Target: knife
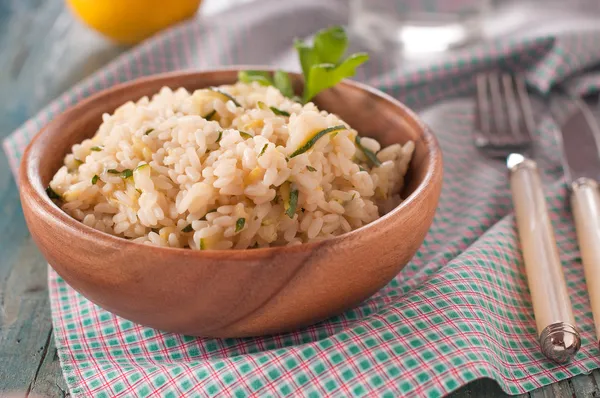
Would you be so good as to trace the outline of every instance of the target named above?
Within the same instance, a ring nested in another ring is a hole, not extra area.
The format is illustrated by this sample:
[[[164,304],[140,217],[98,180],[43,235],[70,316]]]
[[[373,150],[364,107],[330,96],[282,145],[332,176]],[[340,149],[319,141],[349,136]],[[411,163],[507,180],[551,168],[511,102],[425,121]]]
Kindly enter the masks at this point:
[[[589,298],[592,310],[597,337],[600,333],[600,193],[599,189],[600,175],[600,127],[590,108],[582,100],[574,99],[574,106],[572,112],[567,117],[561,127],[563,154],[563,166],[565,177],[570,193],[571,208],[574,216],[578,244],[580,249]]]

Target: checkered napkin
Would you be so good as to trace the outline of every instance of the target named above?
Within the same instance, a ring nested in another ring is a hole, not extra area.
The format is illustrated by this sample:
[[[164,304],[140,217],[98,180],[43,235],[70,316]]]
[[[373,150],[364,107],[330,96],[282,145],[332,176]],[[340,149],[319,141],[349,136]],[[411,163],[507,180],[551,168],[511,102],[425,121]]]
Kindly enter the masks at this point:
[[[76,292],[49,267],[51,306],[56,342],[64,374],[73,397],[157,396],[312,396],[442,396],[480,377],[494,378],[505,392],[517,395],[600,367],[600,361],[576,238],[560,167],[555,122],[546,116],[535,132],[548,203],[578,325],[582,328],[582,349],[571,363],[560,367],[540,355],[531,303],[517,237],[504,164],[484,158],[474,149],[471,141],[473,73],[497,66],[525,71],[529,84],[546,94],[558,83],[581,95],[598,90],[600,75],[576,73],[600,62],[600,31],[504,38],[443,58],[440,62],[413,67],[401,66],[390,56],[375,54],[355,78],[379,88],[419,110],[438,137],[445,159],[445,179],[437,216],[422,247],[402,272],[378,293],[355,308],[316,325],[287,334],[245,339],[205,339],[167,333],[137,325],[99,308]],[[203,69],[232,64],[269,64],[297,70],[295,55],[290,45],[295,37],[307,37],[319,28],[345,22],[345,10],[336,3],[309,1],[291,6],[291,2],[268,1],[239,8],[217,18],[188,22],[167,31],[128,52],[55,100],[3,143],[15,172],[25,146],[40,127],[73,103],[108,86],[144,75],[180,69]]]

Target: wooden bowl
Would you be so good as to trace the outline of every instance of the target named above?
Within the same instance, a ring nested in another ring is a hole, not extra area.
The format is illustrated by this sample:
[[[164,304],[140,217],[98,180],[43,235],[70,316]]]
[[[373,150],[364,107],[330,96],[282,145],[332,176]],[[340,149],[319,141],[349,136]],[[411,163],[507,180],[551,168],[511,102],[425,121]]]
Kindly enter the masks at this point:
[[[35,242],[51,266],[75,289],[94,303],[119,316],[160,330],[206,337],[243,337],[290,331],[320,321],[354,306],[372,295],[394,278],[417,251],[430,227],[437,205],[442,183],[442,157],[435,138],[424,124],[404,105],[375,89],[350,81],[345,81],[319,95],[315,101],[321,108],[339,115],[362,135],[375,137],[384,145],[415,140],[416,148],[407,176],[404,202],[383,217],[361,228],[328,240],[295,246],[247,250],[203,251],[147,246],[97,231],[72,218],[56,206],[44,192],[72,145],[92,136],[101,122],[101,114],[112,111],[125,102],[158,92],[161,87],[185,87],[189,90],[236,82],[238,69],[222,69],[217,71],[175,73],[152,76],[116,86],[92,96],[59,115],[40,131],[25,151],[20,171],[20,192],[26,220]],[[294,76],[296,86],[302,83],[298,75]]]

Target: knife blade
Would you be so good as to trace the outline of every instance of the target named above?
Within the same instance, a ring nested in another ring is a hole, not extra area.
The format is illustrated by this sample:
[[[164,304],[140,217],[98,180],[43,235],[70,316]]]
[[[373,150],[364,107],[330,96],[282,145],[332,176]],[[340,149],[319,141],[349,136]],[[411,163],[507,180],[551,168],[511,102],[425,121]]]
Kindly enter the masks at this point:
[[[595,116],[592,111],[586,103],[580,100],[574,100],[574,105],[561,128],[563,152],[563,168],[566,180],[569,187],[578,179],[585,178],[600,182],[600,153],[599,149],[600,133],[600,127]]]
[[[570,191],[570,201],[575,223],[575,227],[585,275],[588,293],[595,325],[599,347],[598,334],[600,334],[600,192],[599,188],[600,176],[600,127],[596,118],[591,109],[582,100],[576,99],[573,108],[561,126],[563,157],[563,169],[568,187]]]

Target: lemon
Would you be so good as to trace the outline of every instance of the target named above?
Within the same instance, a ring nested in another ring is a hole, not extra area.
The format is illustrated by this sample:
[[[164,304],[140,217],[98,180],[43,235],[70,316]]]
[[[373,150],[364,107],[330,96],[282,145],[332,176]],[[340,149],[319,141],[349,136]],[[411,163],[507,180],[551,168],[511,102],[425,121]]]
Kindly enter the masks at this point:
[[[195,14],[202,0],[70,0],[66,0],[73,11],[85,24],[111,39],[122,44],[134,44],[139,42],[159,31],[167,27],[191,17]]]

